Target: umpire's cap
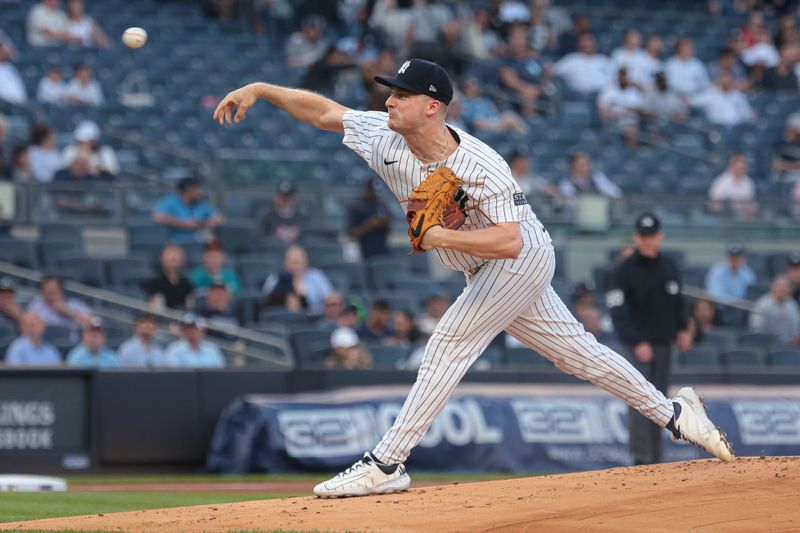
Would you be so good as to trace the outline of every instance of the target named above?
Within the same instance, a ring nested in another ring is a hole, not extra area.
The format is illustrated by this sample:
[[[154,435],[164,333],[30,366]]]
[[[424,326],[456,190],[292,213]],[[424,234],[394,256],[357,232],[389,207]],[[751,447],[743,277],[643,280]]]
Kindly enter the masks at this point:
[[[653,213],[643,213],[637,218],[635,226],[636,233],[640,235],[653,235],[659,233],[661,230],[661,222]]]
[[[378,76],[374,78],[376,82],[389,87],[397,87],[414,93],[425,94],[448,105],[449,105],[453,97],[453,86],[449,76],[445,69],[436,63],[421,59],[412,59],[405,62],[399,69],[396,77]]]

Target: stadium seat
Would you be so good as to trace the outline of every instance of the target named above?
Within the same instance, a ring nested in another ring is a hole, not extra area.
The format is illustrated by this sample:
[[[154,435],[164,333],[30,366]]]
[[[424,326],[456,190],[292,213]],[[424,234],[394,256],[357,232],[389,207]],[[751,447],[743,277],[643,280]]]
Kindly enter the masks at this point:
[[[679,363],[683,366],[690,366],[713,367],[720,365],[720,358],[718,352],[713,349],[698,347],[694,347],[687,352],[679,354]]]
[[[122,286],[138,286],[141,281],[154,276],[154,270],[149,262],[145,259],[134,257],[124,257],[105,260],[107,280],[113,285]]]
[[[505,349],[505,353],[504,362],[509,365],[530,366],[537,366],[537,367],[549,364],[549,361],[544,358],[539,354],[537,352],[526,347],[511,347]]]
[[[80,226],[61,224],[42,224],[40,227],[40,243],[57,243],[61,244],[68,243],[73,245],[77,249],[83,249],[83,240],[81,228]]]
[[[396,278],[402,274],[407,274],[411,271],[409,264],[400,260],[385,258],[376,258],[369,260],[366,264],[368,277],[373,290],[382,290],[393,289],[397,287]]]
[[[278,308],[267,308],[260,312],[259,317],[260,322],[271,323],[273,322],[290,326],[299,326],[310,325],[311,321],[307,315]]]
[[[769,352],[767,359],[769,364],[773,366],[793,366],[800,367],[800,350],[778,350]]]
[[[781,344],[780,338],[776,335],[767,333],[741,333],[737,339],[737,345],[743,347],[745,346],[751,349],[762,351],[766,351],[771,348]]]
[[[0,241],[0,261],[8,262],[15,265],[31,269],[35,269],[39,268],[39,261],[37,251],[38,247],[36,242],[32,241],[7,238],[2,238]]]
[[[407,359],[410,353],[409,349],[405,347],[381,345],[371,345],[366,348],[371,353],[373,361],[373,367],[377,369],[394,369],[398,368],[398,363]]]
[[[742,367],[761,366],[765,364],[765,359],[763,355],[754,350],[739,349],[723,351],[720,355],[723,364],[729,367]]]
[[[66,279],[70,279],[76,281],[89,285],[102,288],[107,285],[106,270],[104,262],[99,259],[82,256],[78,257],[68,257],[62,258],[57,261],[59,274]]]
[[[322,348],[326,348],[330,349],[330,337],[331,333],[328,330],[310,329],[304,329],[292,331],[289,336],[289,341],[296,358],[302,358],[316,350]]]
[[[261,289],[268,276],[278,272],[278,260],[276,256],[269,259],[266,256],[262,259],[247,259],[238,261],[237,265],[237,269],[242,279],[244,287],[252,289]]]
[[[327,263],[319,266],[320,269],[330,276],[344,276],[348,281],[348,287],[347,291],[363,291],[367,289],[366,272],[365,268],[362,263],[337,262],[333,263]]]

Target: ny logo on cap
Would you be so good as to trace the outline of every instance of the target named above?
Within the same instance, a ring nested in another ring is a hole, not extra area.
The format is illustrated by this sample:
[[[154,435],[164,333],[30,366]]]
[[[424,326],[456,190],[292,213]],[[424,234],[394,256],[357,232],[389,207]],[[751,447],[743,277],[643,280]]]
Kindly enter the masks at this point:
[[[410,65],[410,61],[405,61],[398,71],[398,74],[403,74],[407,69]]]
[[[434,93],[438,91],[437,90],[434,85],[430,85],[429,87],[429,91]]]

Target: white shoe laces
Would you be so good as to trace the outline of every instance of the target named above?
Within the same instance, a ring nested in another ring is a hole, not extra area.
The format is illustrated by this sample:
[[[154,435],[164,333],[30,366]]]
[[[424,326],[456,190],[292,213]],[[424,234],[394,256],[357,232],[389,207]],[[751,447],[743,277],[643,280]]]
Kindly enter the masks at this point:
[[[365,466],[365,464],[362,459],[358,461],[344,471],[339,474],[338,474],[337,478],[341,478],[346,476],[358,469],[364,466]]]

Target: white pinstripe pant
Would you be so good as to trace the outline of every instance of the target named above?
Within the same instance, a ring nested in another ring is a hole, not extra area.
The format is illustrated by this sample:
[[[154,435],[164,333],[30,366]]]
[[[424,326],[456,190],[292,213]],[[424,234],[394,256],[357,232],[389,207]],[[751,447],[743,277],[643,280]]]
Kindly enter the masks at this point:
[[[427,344],[426,352],[415,382],[395,422],[372,452],[378,459],[389,464],[402,463],[427,430],[469,368],[497,335],[504,330],[552,362],[561,370],[597,385],[618,397],[660,426],[666,426],[673,414],[672,403],[650,383],[623,357],[597,341],[571,314],[550,285],[555,265],[554,251],[549,242],[526,248],[525,254],[514,260],[490,261],[469,278],[467,287],[443,317]]]

